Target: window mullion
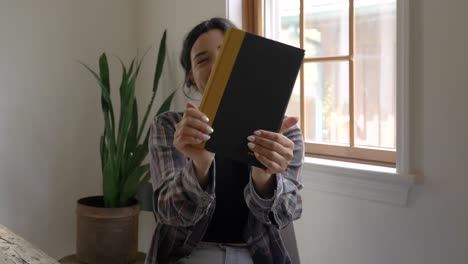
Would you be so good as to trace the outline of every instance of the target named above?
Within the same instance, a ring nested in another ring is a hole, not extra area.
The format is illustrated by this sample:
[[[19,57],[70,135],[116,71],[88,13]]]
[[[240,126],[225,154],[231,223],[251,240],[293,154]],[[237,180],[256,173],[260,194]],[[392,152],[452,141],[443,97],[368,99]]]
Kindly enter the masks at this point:
[[[263,12],[262,5],[263,0],[243,0],[242,3],[243,13],[243,17],[242,26],[245,31],[256,34],[262,36],[263,34],[263,20],[262,22],[263,17],[262,12]]]
[[[355,146],[355,138],[354,134],[355,130],[354,105],[355,101],[354,100],[354,83],[355,85],[354,78],[354,66],[355,36],[354,38],[355,33],[355,29],[354,6],[354,0],[349,0],[349,127],[350,139],[349,137],[350,146]]]
[[[305,126],[305,89],[304,63],[302,63],[300,73],[300,113],[301,117],[300,120],[300,124],[303,135],[306,135]],[[305,26],[304,17],[304,0],[300,0],[300,16],[299,27],[300,35],[300,48],[305,49],[304,40],[304,30]]]
[[[330,56],[328,57],[318,57],[308,58],[304,58],[304,62],[319,62],[336,61],[350,61],[351,59],[351,57],[349,56]]]

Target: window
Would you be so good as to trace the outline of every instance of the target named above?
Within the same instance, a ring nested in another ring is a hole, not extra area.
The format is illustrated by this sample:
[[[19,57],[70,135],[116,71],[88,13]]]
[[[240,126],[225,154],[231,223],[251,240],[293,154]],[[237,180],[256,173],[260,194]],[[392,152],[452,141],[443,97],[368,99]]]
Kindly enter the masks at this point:
[[[303,132],[308,156],[375,164],[394,167],[396,162],[397,134],[396,120],[397,54],[397,0],[243,0],[243,26],[245,30],[305,49],[306,55],[291,98],[287,114],[300,117],[300,125]]]

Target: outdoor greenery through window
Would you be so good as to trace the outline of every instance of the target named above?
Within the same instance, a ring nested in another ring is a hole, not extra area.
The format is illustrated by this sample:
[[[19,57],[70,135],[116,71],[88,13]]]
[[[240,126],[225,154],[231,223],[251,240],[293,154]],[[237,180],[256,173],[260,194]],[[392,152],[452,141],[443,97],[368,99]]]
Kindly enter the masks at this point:
[[[397,0],[259,0],[253,5],[256,0],[244,0],[244,29],[247,21],[259,24],[247,30],[306,50],[306,55],[301,72],[297,79],[286,115],[299,117],[306,144],[306,151],[309,156],[316,156],[342,160],[347,160],[391,166],[395,166],[396,143],[396,20]],[[246,19],[246,11],[251,17]]]

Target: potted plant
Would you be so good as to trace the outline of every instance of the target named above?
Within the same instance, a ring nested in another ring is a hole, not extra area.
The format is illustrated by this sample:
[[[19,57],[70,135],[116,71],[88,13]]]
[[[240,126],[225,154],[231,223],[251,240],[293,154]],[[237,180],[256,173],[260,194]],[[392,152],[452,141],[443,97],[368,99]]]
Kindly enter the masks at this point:
[[[120,87],[120,115],[116,121],[111,96],[108,61],[105,52],[99,57],[99,74],[85,64],[81,63],[96,79],[101,89],[101,104],[104,117],[104,130],[100,140],[100,153],[103,182],[103,196],[86,197],[78,200],[77,207],[77,259],[82,262],[89,263],[130,263],[136,259],[138,244],[138,225],[139,205],[135,197],[139,189],[147,183],[149,178],[149,164],[144,164],[148,151],[148,142],[149,130],[145,127],[148,117],[153,105],[162,71],[166,52],[166,30],[160,42],[153,84],[153,93],[141,123],[139,123],[137,100],[135,96],[135,85],[144,56],[139,60],[137,55],[127,68],[121,60],[122,72]],[[175,92],[174,90],[164,101],[157,113],[163,112],[168,110]]]

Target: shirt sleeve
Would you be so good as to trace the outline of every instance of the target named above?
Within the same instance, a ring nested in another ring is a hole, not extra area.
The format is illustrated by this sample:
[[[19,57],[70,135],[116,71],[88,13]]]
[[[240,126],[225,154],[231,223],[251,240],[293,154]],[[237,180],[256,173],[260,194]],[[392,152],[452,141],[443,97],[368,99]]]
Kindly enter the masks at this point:
[[[267,224],[273,224],[279,228],[283,228],[292,221],[300,218],[302,211],[302,199],[299,190],[303,188],[302,181],[302,167],[304,159],[304,145],[300,129],[296,126],[285,131],[284,135],[294,142],[293,158],[290,162],[285,172],[276,174],[276,187],[273,196],[268,199],[261,198],[256,192],[252,180],[252,174],[249,182],[244,190],[244,194],[245,200],[252,214],[261,222]]]
[[[175,126],[181,117],[178,113],[168,112],[156,117],[150,128],[149,146],[150,160],[150,170],[154,193],[153,207],[155,215],[163,224],[175,226],[190,226],[194,225],[207,213],[215,198],[215,174],[214,161],[209,170],[209,183],[205,190],[200,186],[194,170],[192,160],[187,157],[175,148],[173,143],[175,130]]]

